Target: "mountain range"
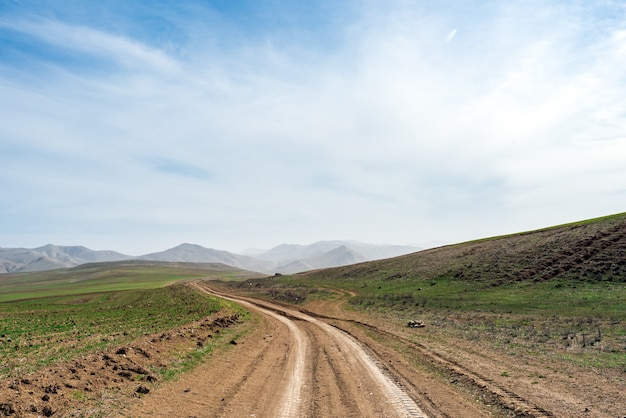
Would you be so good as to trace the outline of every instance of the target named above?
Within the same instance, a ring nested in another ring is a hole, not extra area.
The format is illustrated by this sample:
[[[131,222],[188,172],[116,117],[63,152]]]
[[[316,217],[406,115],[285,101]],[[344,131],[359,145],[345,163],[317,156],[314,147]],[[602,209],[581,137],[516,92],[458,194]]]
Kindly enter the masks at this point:
[[[219,263],[246,270],[267,274],[280,273],[289,274],[323,268],[343,266],[363,262],[393,257],[420,251],[418,247],[394,245],[368,244],[355,241],[321,241],[307,245],[283,244],[266,251],[252,251],[245,254],[237,254],[226,251],[207,248],[194,244],[185,243],[161,252],[152,253],[136,257],[113,251],[95,251],[82,246],[58,246],[50,244],[33,249],[19,248],[0,248],[0,273],[7,273],[41,271],[72,267],[86,263],[131,260],[135,259],[140,260],[178,262],[211,263]]]

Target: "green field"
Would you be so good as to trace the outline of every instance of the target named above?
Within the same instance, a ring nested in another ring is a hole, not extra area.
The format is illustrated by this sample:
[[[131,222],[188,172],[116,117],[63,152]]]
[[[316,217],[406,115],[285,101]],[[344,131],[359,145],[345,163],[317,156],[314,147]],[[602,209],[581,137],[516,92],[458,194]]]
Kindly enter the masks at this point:
[[[79,355],[120,345],[148,333],[154,333],[193,321],[219,311],[222,307],[220,300],[202,295],[183,285],[176,285],[163,288],[93,294],[89,295],[45,298],[18,302],[0,304],[0,362],[3,366],[0,375],[16,374],[32,371],[49,364],[73,358]]]
[[[165,331],[210,315],[221,310],[233,310],[231,304],[203,294],[176,282],[204,278],[230,280],[250,274],[220,265],[209,265],[170,263],[119,262],[90,264],[74,268],[44,272],[0,275],[0,377],[16,376],[37,370],[44,366],[71,359],[81,355],[121,345],[144,335]]]
[[[207,278],[225,280],[237,280],[247,277],[254,277],[256,274],[218,264],[178,263],[131,261],[107,263],[91,263],[72,268],[30,273],[0,274],[0,302],[5,302],[55,296],[63,296],[127,290],[150,289],[167,285],[181,280],[202,279]]]

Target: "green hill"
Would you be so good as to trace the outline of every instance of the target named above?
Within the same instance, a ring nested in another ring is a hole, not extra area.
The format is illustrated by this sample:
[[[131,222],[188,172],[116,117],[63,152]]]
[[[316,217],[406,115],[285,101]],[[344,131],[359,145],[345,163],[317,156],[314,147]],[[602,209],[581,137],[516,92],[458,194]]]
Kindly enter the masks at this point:
[[[592,282],[626,282],[626,212],[616,215],[522,233],[479,240],[427,250],[401,257],[305,274],[306,279],[377,280],[389,280],[410,279],[418,281],[444,278],[475,281],[496,286],[512,282],[528,281],[539,282],[558,279]]]
[[[429,310],[519,313],[541,312],[546,315],[559,314],[626,318],[626,212],[616,215],[526,232],[484,239],[436,248],[398,257],[336,268],[313,271],[291,276],[279,276],[241,285],[264,292],[275,298],[300,303],[311,297],[313,293],[336,289],[348,290],[355,295],[350,301],[353,305],[369,309],[381,309],[401,311]]]
[[[75,267],[40,272],[0,274],[0,302],[5,302],[54,296],[62,296],[124,290],[151,289],[167,285],[182,280],[206,278],[228,280],[256,277],[258,274],[217,263],[184,263],[135,260],[94,263],[85,264]]]
[[[290,303],[303,304],[324,314],[323,307],[346,301],[342,308],[377,317],[379,322],[393,326],[406,326],[408,320],[420,319],[427,324],[425,331],[411,335],[422,341],[443,341],[447,344],[477,344],[504,353],[534,357],[540,355],[552,361],[563,361],[563,368],[574,364],[621,375],[626,369],[626,213],[527,232],[484,239],[432,249],[389,259],[303,273],[290,276],[277,276],[230,284],[245,292]]]

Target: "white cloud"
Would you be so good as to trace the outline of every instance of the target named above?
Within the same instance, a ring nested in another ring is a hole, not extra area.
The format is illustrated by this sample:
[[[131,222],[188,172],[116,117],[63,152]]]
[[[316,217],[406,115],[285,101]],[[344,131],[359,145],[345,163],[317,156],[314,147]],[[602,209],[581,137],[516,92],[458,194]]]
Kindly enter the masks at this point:
[[[565,6],[529,13],[531,6],[517,4],[471,15],[403,6],[379,14],[366,8],[337,37],[335,48],[324,53],[304,45],[240,40],[237,49],[187,49],[184,59],[130,37],[52,20],[0,22],[0,26],[42,40],[47,45],[112,63],[112,71],[103,75],[59,62],[44,62],[50,70],[36,86],[21,82],[0,68],[1,107],[4,117],[0,132],[4,145],[27,156],[2,160],[1,179],[12,181],[11,193],[26,203],[19,208],[27,219],[36,219],[37,202],[44,202],[50,219],[103,235],[95,224],[108,225],[111,231],[134,230],[137,249],[146,236],[164,230],[164,237],[150,240],[172,246],[195,237],[200,244],[232,249],[334,238],[354,238],[369,241],[406,243],[438,239],[461,240],[622,211],[624,175],[625,82],[619,70],[624,65],[624,29],[587,28],[590,22]],[[456,36],[460,17],[464,17],[463,36]],[[572,13],[570,20],[556,14]]]

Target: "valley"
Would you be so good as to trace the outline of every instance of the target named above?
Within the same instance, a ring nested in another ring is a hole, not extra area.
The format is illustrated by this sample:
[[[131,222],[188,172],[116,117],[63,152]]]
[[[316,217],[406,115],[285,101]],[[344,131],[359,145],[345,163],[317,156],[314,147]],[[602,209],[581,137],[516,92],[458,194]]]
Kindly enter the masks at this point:
[[[265,276],[221,264],[175,263],[142,260],[98,263],[54,271],[0,275],[1,363],[0,416],[34,416],[317,416],[540,417],[622,417],[626,409],[626,213],[581,222],[432,249],[398,257],[288,275]],[[407,327],[410,320],[422,322],[423,328]]]

